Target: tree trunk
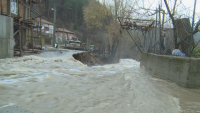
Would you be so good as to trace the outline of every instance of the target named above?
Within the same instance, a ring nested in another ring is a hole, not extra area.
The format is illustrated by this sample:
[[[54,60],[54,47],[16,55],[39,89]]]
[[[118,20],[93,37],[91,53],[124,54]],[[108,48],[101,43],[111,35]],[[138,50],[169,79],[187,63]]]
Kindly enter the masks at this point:
[[[49,1],[48,10],[48,19],[49,21],[49,17],[50,7],[50,3]]]
[[[108,55],[110,56],[111,55],[110,52],[110,44],[108,44]]]
[[[117,48],[119,43],[119,39],[117,39],[113,42],[112,46],[111,50],[112,48],[111,52],[111,56],[114,57],[115,57]]]

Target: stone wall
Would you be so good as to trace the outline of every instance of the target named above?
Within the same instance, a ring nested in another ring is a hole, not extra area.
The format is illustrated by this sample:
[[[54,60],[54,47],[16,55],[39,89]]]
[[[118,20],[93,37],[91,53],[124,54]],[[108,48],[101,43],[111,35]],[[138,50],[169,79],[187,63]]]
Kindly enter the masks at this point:
[[[0,30],[0,53],[1,51],[0,55],[0,59],[5,58],[9,58],[13,57],[13,47],[14,43],[13,34],[13,19],[10,17],[5,16],[1,15],[0,16],[0,27],[1,25]]]
[[[172,56],[162,55],[152,54],[142,53],[141,58],[141,62],[140,66],[144,66],[145,68],[151,75],[162,79],[169,80],[178,84],[182,85],[186,87],[192,87],[192,88],[196,87],[200,87],[200,69],[199,71],[200,63],[200,59],[198,58],[181,57],[177,56]]]

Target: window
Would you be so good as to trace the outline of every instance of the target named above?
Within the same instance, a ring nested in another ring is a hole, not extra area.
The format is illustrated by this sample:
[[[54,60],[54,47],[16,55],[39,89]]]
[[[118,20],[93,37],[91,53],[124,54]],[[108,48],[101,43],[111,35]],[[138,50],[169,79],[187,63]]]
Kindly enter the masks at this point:
[[[68,38],[68,35],[66,33],[65,37],[67,41]]]
[[[19,13],[17,13],[18,11],[18,4],[17,0],[11,0],[11,12],[16,15]]]
[[[49,27],[44,27],[45,32],[46,31],[49,31]]]

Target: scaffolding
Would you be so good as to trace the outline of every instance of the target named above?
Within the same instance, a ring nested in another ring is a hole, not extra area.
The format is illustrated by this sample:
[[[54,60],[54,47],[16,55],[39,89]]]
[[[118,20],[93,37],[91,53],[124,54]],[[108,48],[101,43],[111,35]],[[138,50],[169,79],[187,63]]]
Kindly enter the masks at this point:
[[[143,52],[145,51],[141,49],[141,45],[138,45],[138,44],[128,30],[139,30],[143,32],[146,32],[142,35],[144,35],[144,42],[143,46],[145,46],[146,42],[145,43],[146,38],[146,34],[147,32],[151,31],[154,27],[155,22],[154,20],[150,20],[134,19],[128,18],[118,17],[118,21],[120,22],[121,28],[126,30],[129,35],[134,42],[137,47],[142,54]]]

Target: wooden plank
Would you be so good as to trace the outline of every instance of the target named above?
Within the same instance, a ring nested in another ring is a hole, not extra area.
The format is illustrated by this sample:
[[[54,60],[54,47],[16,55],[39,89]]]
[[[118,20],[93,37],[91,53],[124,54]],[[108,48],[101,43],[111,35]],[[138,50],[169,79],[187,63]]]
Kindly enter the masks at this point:
[[[11,0],[7,0],[7,15],[10,16],[11,16]]]

